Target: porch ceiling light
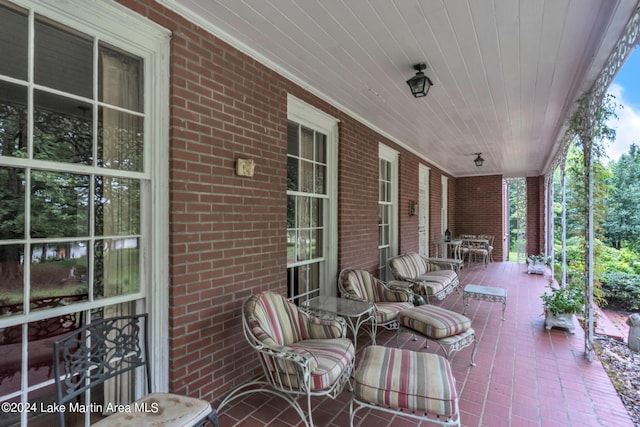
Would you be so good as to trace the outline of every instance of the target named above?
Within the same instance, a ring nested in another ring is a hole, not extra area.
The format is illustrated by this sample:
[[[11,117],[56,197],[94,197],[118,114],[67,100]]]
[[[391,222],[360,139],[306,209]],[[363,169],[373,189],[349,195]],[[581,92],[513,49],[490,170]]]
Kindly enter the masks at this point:
[[[426,69],[427,65],[424,63],[420,63],[413,66],[413,68],[417,71],[415,76],[406,81],[409,86],[412,94],[416,98],[422,97],[426,96],[429,91],[430,87],[433,86],[433,83],[429,77],[424,74],[422,70]]]
[[[474,161],[474,162],[477,167],[481,167],[483,165],[484,161],[485,160],[481,157],[481,153],[475,153],[477,156]]]

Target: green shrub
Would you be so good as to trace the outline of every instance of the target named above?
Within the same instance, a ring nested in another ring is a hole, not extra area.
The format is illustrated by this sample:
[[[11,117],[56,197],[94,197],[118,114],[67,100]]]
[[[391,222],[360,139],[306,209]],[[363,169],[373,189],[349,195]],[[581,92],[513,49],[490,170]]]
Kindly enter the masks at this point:
[[[621,272],[607,272],[602,275],[602,281],[605,297],[610,306],[627,311],[636,311],[640,309],[640,275]]]
[[[554,286],[552,281],[548,285],[549,291],[544,293],[541,297],[544,307],[550,310],[554,315],[576,313],[582,313],[584,308],[584,292],[582,288],[579,284],[569,284],[565,287]]]

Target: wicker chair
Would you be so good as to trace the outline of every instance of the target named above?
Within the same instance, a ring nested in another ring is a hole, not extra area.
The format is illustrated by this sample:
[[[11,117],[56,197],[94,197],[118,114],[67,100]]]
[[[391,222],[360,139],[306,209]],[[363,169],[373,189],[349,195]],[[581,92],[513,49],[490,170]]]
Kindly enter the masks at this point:
[[[299,414],[307,426],[313,426],[311,396],[328,396],[334,399],[340,394],[351,375],[354,365],[355,352],[353,342],[346,337],[346,324],[343,318],[327,315],[317,317],[301,309],[279,294],[265,292],[251,297],[244,302],[242,319],[244,334],[251,347],[257,351],[263,369],[264,377],[241,385],[226,396],[217,409],[219,413],[226,404],[244,395],[260,391],[277,395],[285,399]],[[307,415],[298,401],[299,396],[306,397]]]
[[[355,300],[370,302],[375,305],[375,322],[374,327],[382,326],[388,329],[398,329],[397,317],[400,312],[406,309],[413,308],[413,294],[407,289],[394,288],[373,276],[372,274],[364,270],[347,268],[341,271],[338,282],[339,291],[343,297]]]

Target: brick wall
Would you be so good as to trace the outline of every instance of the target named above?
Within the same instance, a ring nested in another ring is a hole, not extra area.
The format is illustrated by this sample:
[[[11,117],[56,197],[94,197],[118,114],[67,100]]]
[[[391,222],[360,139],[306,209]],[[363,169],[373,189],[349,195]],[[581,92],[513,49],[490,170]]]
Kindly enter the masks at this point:
[[[544,218],[543,214],[544,200],[544,176],[530,177],[526,178],[527,200],[527,254],[538,254],[544,251]]]
[[[170,389],[216,402],[232,387],[250,378],[258,369],[257,358],[244,341],[240,318],[242,301],[251,294],[264,290],[286,293],[286,153],[287,93],[291,94],[340,120],[338,187],[338,268],[357,267],[374,272],[378,265],[378,144],[382,142],[400,152],[399,228],[401,252],[418,250],[418,216],[408,216],[408,200],[418,200],[418,164],[423,160],[196,26],[149,0],[118,0],[124,5],[173,31],[170,61],[170,225],[170,287],[169,326]],[[456,203],[460,193],[466,200],[476,178],[466,181],[461,189],[452,177],[449,182],[449,218],[459,231],[492,232],[480,218],[471,219],[467,205]],[[430,235],[433,239],[440,235],[441,171],[427,163],[430,168]],[[244,157],[257,161],[254,178],[239,177],[234,174],[235,160]],[[501,191],[494,177],[482,178],[483,197],[490,206],[488,191]],[[483,210],[482,218],[491,221],[501,217],[493,206],[490,212]]]
[[[487,234],[495,236],[493,258],[496,262],[503,260],[504,247],[503,242],[504,218],[503,211],[503,193],[502,176],[494,175],[488,176],[457,178],[455,188],[455,226],[454,235],[465,234]]]
[[[338,243],[339,267],[352,266],[374,271],[378,262],[378,143],[382,142],[401,152],[400,228],[402,235],[400,248],[417,249],[417,217],[409,217],[406,208],[409,199],[417,199],[417,158],[341,112],[180,17],[149,1],[121,1],[127,6],[172,30],[170,68],[170,253],[170,389],[215,401],[229,388],[247,379],[258,367],[255,354],[249,351],[242,334],[240,317],[242,301],[250,294],[268,289],[286,293],[286,95],[290,93],[340,120],[339,164],[339,239]],[[233,170],[238,156],[257,160],[256,173],[252,179],[236,176]]]

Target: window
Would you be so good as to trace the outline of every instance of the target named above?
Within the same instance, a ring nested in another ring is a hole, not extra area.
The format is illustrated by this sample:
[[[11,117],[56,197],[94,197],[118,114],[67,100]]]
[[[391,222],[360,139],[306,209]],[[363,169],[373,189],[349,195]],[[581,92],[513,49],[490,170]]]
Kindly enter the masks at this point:
[[[383,280],[389,279],[386,267],[388,259],[397,254],[397,241],[398,237],[397,226],[397,207],[398,157],[398,153],[390,148],[380,144],[379,149],[379,241],[378,250],[379,248],[379,277]]]
[[[322,295],[331,295],[335,293],[335,284],[330,278],[335,277],[337,258],[335,244],[329,244],[336,241],[336,148],[337,122],[333,119],[290,96],[288,107],[289,122],[287,130],[288,148],[287,175],[287,263],[288,297],[297,303]]]
[[[444,176],[441,176],[441,236],[444,237],[445,232],[448,228],[449,225],[448,222],[448,177]]]
[[[52,341],[93,319],[146,309],[151,285],[157,277],[153,271],[163,249],[154,249],[152,232],[160,219],[150,205],[151,198],[167,201],[158,188],[159,164],[153,161],[150,140],[157,147],[167,146],[167,138],[163,138],[149,107],[159,95],[163,73],[150,74],[160,69],[159,53],[167,47],[167,35],[146,23],[134,31],[120,27],[121,10],[111,5],[95,5],[90,12],[69,1],[64,11],[45,5],[28,3],[20,6],[0,0],[0,51],[12,60],[0,62],[0,283],[0,352],[7,361],[0,366],[0,401],[52,403]],[[12,423],[26,424],[42,413],[9,414]],[[116,391],[105,389],[101,396],[88,396],[92,402],[110,401]],[[119,34],[135,38],[146,32],[132,50]],[[103,18],[104,31],[97,31],[93,25],[95,13]],[[132,398],[136,380],[116,392],[131,392]]]

